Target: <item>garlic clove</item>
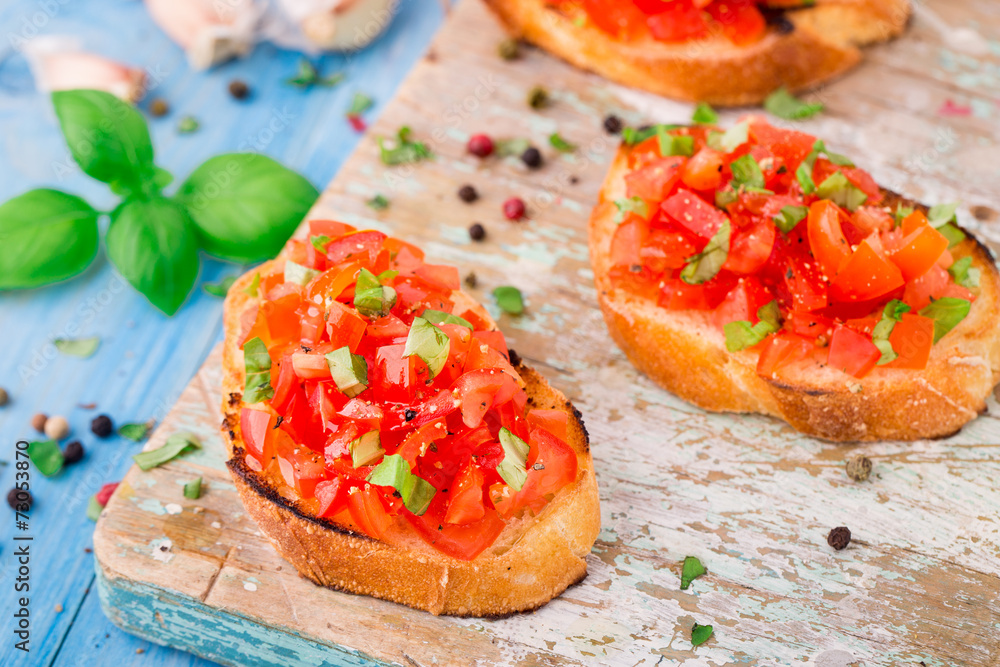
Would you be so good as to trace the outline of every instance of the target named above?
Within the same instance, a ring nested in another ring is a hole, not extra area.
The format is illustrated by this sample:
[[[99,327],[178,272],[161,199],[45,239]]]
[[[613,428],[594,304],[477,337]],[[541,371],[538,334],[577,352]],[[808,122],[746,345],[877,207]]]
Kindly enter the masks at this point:
[[[136,102],[142,98],[145,92],[146,75],[143,69],[130,67],[104,57],[80,50],[77,40],[63,36],[46,36],[34,39],[24,47],[24,52],[35,79],[37,89],[41,92],[51,92],[60,90],[87,89],[103,90],[127,101]]]

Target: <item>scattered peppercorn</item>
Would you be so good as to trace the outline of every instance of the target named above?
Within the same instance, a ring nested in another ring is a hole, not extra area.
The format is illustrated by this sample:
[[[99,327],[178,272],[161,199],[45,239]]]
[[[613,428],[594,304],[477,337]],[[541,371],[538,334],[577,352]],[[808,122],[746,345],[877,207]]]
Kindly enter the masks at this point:
[[[500,42],[498,46],[498,53],[501,59],[508,61],[514,60],[520,58],[520,42],[516,39],[510,38]]]
[[[851,531],[846,527],[840,526],[842,527],[836,527],[830,531],[827,540],[829,546],[838,551],[844,549],[850,544],[851,538]]]
[[[11,508],[17,510],[19,504],[26,504],[29,510],[33,503],[33,497],[29,491],[15,488],[12,488],[7,495],[7,501]]]
[[[6,389],[0,387],[0,406],[6,405],[9,401],[9,395]]]
[[[488,135],[482,134],[472,135],[467,144],[467,148],[468,152],[483,159],[493,153],[494,148],[494,144],[492,140]]]
[[[623,128],[623,123],[620,118],[612,114],[604,117],[603,126],[607,134],[615,135],[620,134]]]
[[[54,440],[61,440],[67,437],[70,432],[70,427],[65,417],[59,416],[52,416],[45,421],[44,432],[46,436]]]
[[[854,480],[860,482],[867,480],[871,474],[873,462],[867,457],[863,455],[856,455],[847,461],[846,466],[846,472],[849,477]]]
[[[522,162],[528,167],[532,169],[536,169],[541,167],[543,163],[543,159],[540,151],[534,147],[529,147],[522,153],[521,158]]]
[[[569,181],[571,185],[575,185],[579,183],[580,180],[578,176],[574,175],[569,176]]]
[[[46,414],[40,413],[36,413],[32,418],[30,423],[31,423],[32,428],[39,432],[44,432],[46,422],[48,418]]]
[[[513,221],[519,220],[524,217],[526,209],[524,201],[517,197],[511,197],[503,203],[503,212],[506,218]]]
[[[63,451],[64,463],[67,464],[72,464],[81,460],[84,455],[84,449],[81,442],[77,440],[74,440],[67,444]]]
[[[109,416],[102,414],[94,418],[91,423],[91,431],[97,436],[103,438],[110,436],[114,430],[113,422]]]
[[[404,417],[407,422],[411,421],[415,418],[417,414],[415,410],[411,409],[406,409],[404,412]]]
[[[470,203],[474,202],[480,197],[477,191],[471,184],[465,184],[458,191],[458,196],[463,202]]]
[[[151,114],[155,117],[161,117],[169,113],[169,105],[163,98],[156,98],[151,101],[149,109]]]
[[[534,86],[529,92],[527,99],[528,105],[533,109],[541,109],[549,105],[550,99],[548,92],[543,86]]]
[[[482,241],[486,236],[486,231],[484,227],[481,223],[475,223],[469,227],[469,234],[470,238],[474,241]]]
[[[477,278],[475,272],[471,272],[465,276],[464,281],[465,285],[470,288],[475,288],[477,285]]]
[[[508,352],[510,364],[515,367],[519,366],[521,363],[521,359],[518,353],[511,347]]]
[[[228,84],[228,91],[232,97],[238,100],[242,100],[248,98],[250,91],[249,86],[242,80],[235,79]]]

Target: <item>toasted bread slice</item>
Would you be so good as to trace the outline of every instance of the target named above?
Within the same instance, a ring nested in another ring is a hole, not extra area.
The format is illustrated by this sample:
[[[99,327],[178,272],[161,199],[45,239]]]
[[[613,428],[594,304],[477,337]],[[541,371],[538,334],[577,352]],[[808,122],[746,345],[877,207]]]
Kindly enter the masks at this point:
[[[902,33],[910,13],[909,0],[817,0],[812,6],[788,10],[778,26],[771,26],[763,38],[753,44],[738,47],[721,35],[681,44],[669,44],[649,38],[627,42],[618,40],[592,25],[577,25],[569,16],[544,0],[485,0],[511,34],[537,45],[579,67],[590,70],[619,83],[677,99],[706,102],[722,106],[758,104],[782,85],[793,91],[811,88],[846,72],[861,61],[861,46],[890,39]]]
[[[280,489],[246,465],[240,423],[244,377],[243,353],[240,347],[240,317],[246,309],[254,307],[256,299],[244,292],[256,272],[268,273],[272,261],[242,276],[229,291],[224,308],[223,395],[223,429],[230,456],[228,465],[245,507],[278,552],[306,577],[328,588],[390,600],[436,614],[488,617],[498,617],[538,608],[587,575],[586,558],[600,530],[599,500],[587,432],[574,406],[535,371],[519,361],[515,367],[525,382],[530,407],[561,410],[569,414],[568,443],[577,454],[578,479],[560,490],[538,515],[511,519],[494,544],[469,562],[445,555],[418,539],[404,545],[385,543],[309,513],[287,487]],[[456,291],[455,296],[491,323],[487,312],[470,297]]]
[[[624,147],[615,158],[590,220],[590,251],[600,303],[612,337],[635,365],[664,388],[706,410],[765,414],[780,418],[804,433],[836,441],[907,440],[951,435],[985,409],[985,401],[1000,378],[1000,274],[988,250],[971,236],[950,251],[956,259],[971,255],[974,267],[981,270],[980,291],[966,319],[933,346],[927,367],[920,371],[878,367],[861,380],[838,370],[804,361],[782,370],[781,379],[760,377],[756,371],[759,353],[752,349],[731,353],[726,349],[724,335],[712,322],[710,313],[699,311],[667,311],[654,302],[613,286],[609,278],[611,241],[616,228],[614,200],[625,197],[626,153]],[[896,194],[884,190],[886,206],[915,205]]]

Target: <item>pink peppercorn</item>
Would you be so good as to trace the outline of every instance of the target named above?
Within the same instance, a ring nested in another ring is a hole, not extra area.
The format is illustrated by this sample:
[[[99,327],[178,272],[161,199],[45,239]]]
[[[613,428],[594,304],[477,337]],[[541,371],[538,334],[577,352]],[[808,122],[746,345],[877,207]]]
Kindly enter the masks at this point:
[[[483,159],[493,153],[494,148],[494,144],[491,138],[484,134],[477,134],[470,137],[467,147],[468,152]]]
[[[524,217],[526,209],[524,201],[517,197],[512,197],[505,201],[503,205],[503,211],[506,218],[513,221],[519,220]]]

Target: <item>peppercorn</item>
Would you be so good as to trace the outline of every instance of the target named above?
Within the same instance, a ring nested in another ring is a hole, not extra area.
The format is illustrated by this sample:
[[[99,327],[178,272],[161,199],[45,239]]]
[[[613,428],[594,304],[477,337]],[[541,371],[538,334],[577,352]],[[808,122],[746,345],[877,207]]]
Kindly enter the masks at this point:
[[[505,201],[503,205],[503,213],[507,219],[514,221],[521,219],[525,214],[525,205],[523,200],[516,197],[512,197]]]
[[[871,474],[873,462],[867,457],[863,455],[856,455],[847,461],[846,466],[846,472],[849,477],[854,480],[860,482],[867,480]]]
[[[81,442],[78,440],[74,440],[67,444],[63,451],[64,463],[67,464],[72,464],[81,460],[84,455],[84,449]]]
[[[520,42],[516,39],[511,38],[501,41],[498,46],[498,54],[501,59],[508,61],[514,60],[520,58]]]
[[[475,288],[477,285],[477,277],[474,272],[470,272],[465,276],[464,281],[465,285],[470,288]]]
[[[169,105],[163,98],[156,98],[151,101],[149,109],[151,114],[155,117],[161,117],[169,113]]]
[[[475,223],[470,226],[468,231],[471,239],[474,241],[482,241],[486,236],[486,231],[484,227],[481,223]]]
[[[0,406],[6,405],[9,401],[9,395],[6,389],[0,387]]]
[[[508,349],[509,360],[510,364],[515,367],[519,366],[521,363],[521,359],[519,355],[512,347]]]
[[[494,148],[494,144],[491,138],[483,133],[471,136],[467,144],[467,148],[468,152],[483,159],[493,153]]]
[[[33,498],[30,492],[31,491],[13,488],[7,493],[7,502],[12,509],[17,510],[19,504],[25,504],[29,510],[33,503]]]
[[[41,413],[37,413],[32,417],[31,421],[31,425],[36,431],[40,432],[44,432],[46,422],[48,418],[45,414]]]
[[[622,119],[612,114],[605,117],[603,123],[603,127],[607,134],[615,135],[620,134],[623,128],[623,124]]]
[[[113,423],[110,417],[107,415],[102,414],[94,418],[91,423],[91,431],[97,436],[103,438],[110,436],[114,430]]]
[[[184,116],[179,122],[177,128],[178,133],[189,134],[195,132],[199,129],[200,125],[199,121],[194,116]]]
[[[545,88],[539,86],[535,86],[530,90],[527,98],[527,102],[530,107],[537,110],[548,106],[550,101],[549,95]]]
[[[411,421],[415,418],[417,414],[415,410],[407,408],[404,412],[404,417],[407,422]]]
[[[244,81],[236,79],[232,81],[228,84],[228,90],[231,96],[237,100],[241,100],[245,99],[249,96],[250,90],[248,86]]]
[[[851,531],[846,527],[840,526],[842,527],[836,527],[830,531],[827,540],[829,546],[838,551],[844,549],[850,544],[851,538]]]
[[[61,416],[54,416],[47,419],[45,423],[44,430],[45,435],[51,439],[56,440],[61,440],[66,438],[70,432],[70,428],[67,420]]]
[[[471,203],[476,201],[479,197],[477,190],[471,184],[465,184],[458,191],[458,196],[464,203]]]
[[[541,167],[543,163],[543,159],[539,150],[534,147],[529,147],[522,153],[521,158],[522,162],[528,167],[532,169],[536,169]]]

